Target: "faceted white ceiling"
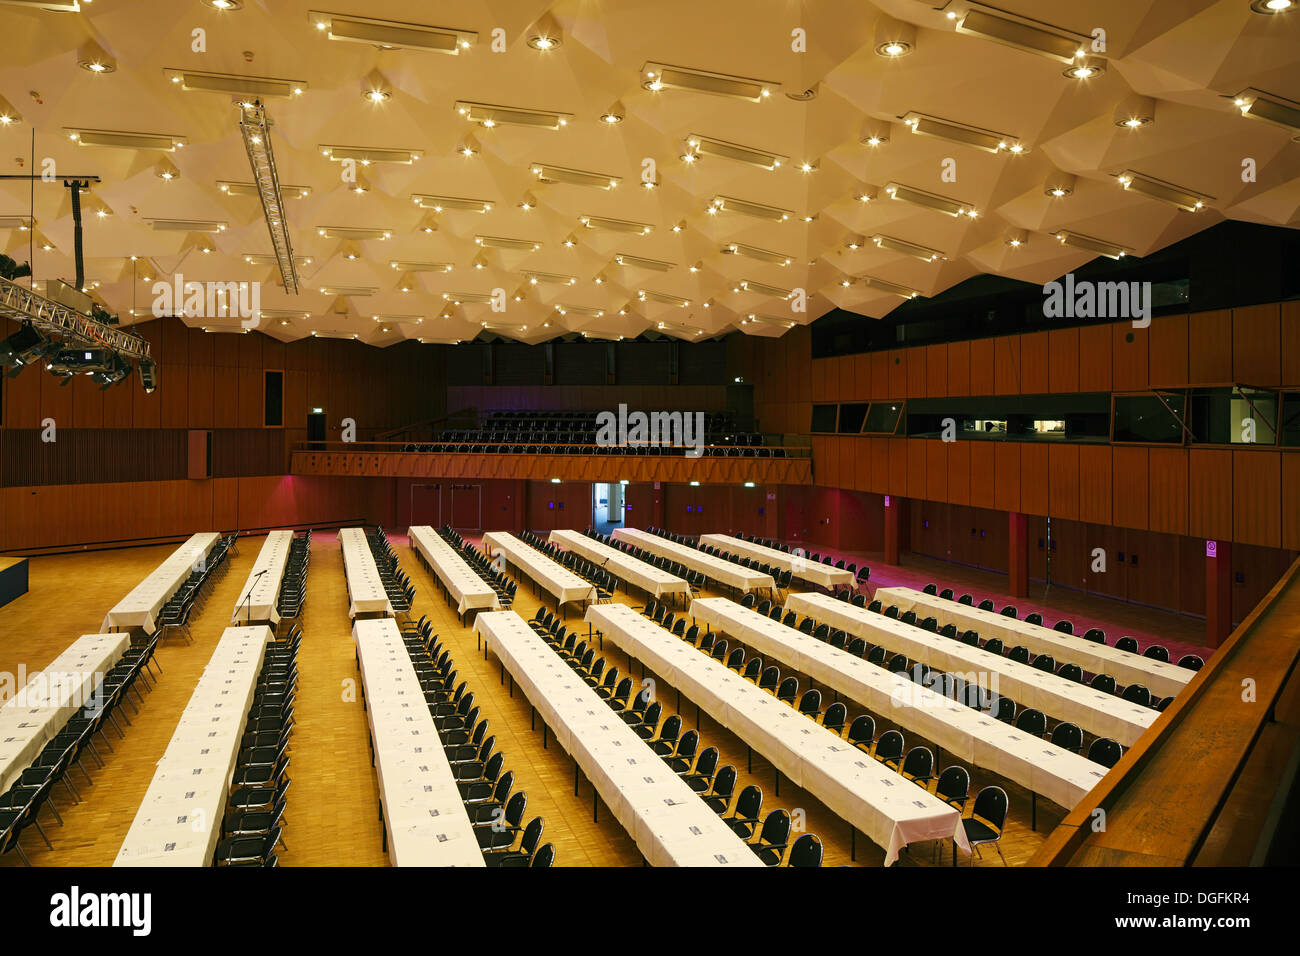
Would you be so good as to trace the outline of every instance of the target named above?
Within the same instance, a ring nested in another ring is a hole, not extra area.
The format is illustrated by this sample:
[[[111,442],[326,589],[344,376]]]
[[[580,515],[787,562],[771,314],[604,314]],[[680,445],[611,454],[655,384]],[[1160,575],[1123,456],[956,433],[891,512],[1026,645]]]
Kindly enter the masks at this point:
[[[974,3],[700,0],[488,0],[472,4],[315,0],[333,13],[459,30],[477,36],[454,55],[333,40],[316,26],[318,6],[294,0],[250,0],[223,12],[204,0],[83,0],[79,13],[0,1],[0,110],[21,119],[0,127],[0,170],[17,174],[35,170],[101,177],[84,202],[86,285],[126,322],[149,317],[157,280],[261,281],[262,332],[286,341],[317,333],[353,336],[380,346],[410,338],[446,342],[472,338],[483,330],[530,343],[572,332],[611,337],[657,332],[689,341],[731,331],[774,336],[838,307],[880,318],[914,293],[929,297],[981,272],[1044,283],[1095,257],[1055,239],[1068,230],[1144,256],[1226,218],[1286,226],[1300,224],[1300,147],[1294,130],[1245,116],[1232,99],[1248,89],[1300,101],[1300,9],[1269,16],[1253,12],[1249,0],[1000,0],[1002,11],[1083,41],[1097,76],[1075,79],[1061,61],[957,30]],[[281,184],[310,188],[305,198],[283,189],[302,292],[287,296],[273,260],[245,261],[273,252],[258,199],[226,195],[217,183],[252,181],[231,94],[187,91],[165,73],[173,69],[300,80],[302,94],[264,100]],[[35,233],[0,228],[0,249],[22,262],[35,235],[35,278],[74,277],[71,201],[55,181],[35,185]],[[645,90],[647,63],[765,81],[768,94],[752,101],[679,89]],[[557,130],[480,124],[456,112],[459,101],[568,114]],[[185,146],[172,152],[78,145],[69,128],[182,136]],[[320,148],[330,145],[419,151],[411,164],[374,163],[357,169],[363,193]],[[910,113],[995,133],[1007,147],[993,152],[912,131]],[[707,153],[688,163],[695,135],[784,157],[771,171]],[[1117,184],[1127,170],[1205,198],[1192,213]],[[890,182],[957,202],[978,214],[956,216],[889,198]],[[538,182],[537,163],[619,178],[617,188]],[[29,216],[29,184],[0,181],[0,218]],[[491,203],[488,213],[421,209],[414,195],[475,198]],[[789,212],[780,222],[710,208],[717,196]],[[226,228],[212,235],[153,230],[154,218],[220,221]],[[381,229],[390,238],[350,240],[319,235],[329,225]],[[585,227],[583,216],[648,224],[648,234]],[[514,252],[480,247],[476,235],[524,239],[539,247]],[[505,292],[505,311],[459,297]],[[393,268],[393,263],[452,263],[448,273]],[[1070,195],[1051,198],[1044,184],[1073,175]],[[619,254],[672,264],[667,272],[616,260]],[[237,321],[190,317],[193,327],[238,326]],[[1130,129],[1115,121],[1139,113],[1152,121]],[[376,290],[368,296],[322,292],[340,287]],[[893,58],[876,51],[892,40],[906,52]],[[731,243],[759,250],[760,259],[728,251]],[[528,42],[539,35],[559,42],[544,51]],[[113,66],[96,74],[78,61]]]

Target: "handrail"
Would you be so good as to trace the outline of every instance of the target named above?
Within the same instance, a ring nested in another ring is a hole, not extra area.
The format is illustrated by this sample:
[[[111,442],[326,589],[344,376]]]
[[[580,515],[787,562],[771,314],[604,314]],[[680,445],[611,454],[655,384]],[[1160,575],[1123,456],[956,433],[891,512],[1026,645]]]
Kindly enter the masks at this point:
[[[1219,819],[1268,723],[1300,655],[1300,560],[1296,561],[1152,726],[1103,779],[1064,819],[1031,860],[1029,865],[1185,865],[1196,859]]]
[[[570,454],[569,448],[584,449],[575,454],[603,455],[613,453],[636,455],[653,453],[641,450],[646,446],[673,450],[690,451],[696,446],[665,442],[647,442],[642,445],[615,446],[566,442],[482,442],[438,441],[416,442],[409,441],[389,442],[374,441],[362,442],[309,441],[296,443],[290,451],[293,453],[328,452],[366,452],[420,454],[502,454],[501,449],[525,448],[552,448],[554,454]],[[755,450],[781,451],[786,454],[777,457],[796,458],[811,457],[811,446],[805,445],[701,445],[705,449],[735,450],[743,453],[724,457],[774,457],[770,455],[743,454]],[[438,445],[470,448],[469,453],[456,450],[426,451],[410,448],[411,445]]]

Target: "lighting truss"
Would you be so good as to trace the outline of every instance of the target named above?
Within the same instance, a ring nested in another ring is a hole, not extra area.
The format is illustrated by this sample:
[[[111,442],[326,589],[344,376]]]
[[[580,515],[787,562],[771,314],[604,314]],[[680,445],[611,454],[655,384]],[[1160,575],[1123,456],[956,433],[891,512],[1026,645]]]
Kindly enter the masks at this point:
[[[299,294],[299,283],[278,176],[270,140],[268,119],[260,101],[254,101],[251,105],[241,108],[240,129],[286,293],[293,295]]]

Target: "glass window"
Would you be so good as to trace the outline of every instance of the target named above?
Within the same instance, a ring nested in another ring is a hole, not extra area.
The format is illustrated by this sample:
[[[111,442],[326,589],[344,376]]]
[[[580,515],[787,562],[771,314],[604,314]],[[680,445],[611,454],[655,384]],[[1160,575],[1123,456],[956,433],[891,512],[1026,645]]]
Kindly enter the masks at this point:
[[[830,405],[812,405],[811,432],[835,432],[838,406],[830,403]]]
[[[879,402],[871,404],[862,431],[866,433],[883,434],[895,434],[904,406],[901,402],[895,403]]]
[[[839,409],[838,431],[842,434],[860,434],[868,409],[868,403],[854,403],[850,404],[842,404]]]
[[[1278,410],[1278,397],[1277,392],[1239,387],[1193,389],[1191,393],[1192,413],[1191,427],[1195,441],[1213,444],[1276,444],[1276,433]]]
[[[1185,392],[1158,392],[1136,395],[1118,395],[1114,396],[1113,441],[1118,442],[1182,444],[1184,431],[1181,423],[1186,419],[1187,398]]]

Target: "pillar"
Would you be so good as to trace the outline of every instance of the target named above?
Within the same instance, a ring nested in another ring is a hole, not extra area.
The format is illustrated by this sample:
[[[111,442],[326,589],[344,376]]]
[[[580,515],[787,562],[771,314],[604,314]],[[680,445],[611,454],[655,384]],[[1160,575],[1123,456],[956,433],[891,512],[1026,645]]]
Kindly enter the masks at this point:
[[[900,529],[904,500],[897,496],[884,495],[884,557],[885,563],[895,565],[900,564],[899,556],[900,552]]]
[[[1205,594],[1206,616],[1206,646],[1218,648],[1232,632],[1232,605],[1231,546],[1229,542],[1206,540],[1206,585]]]
[[[1010,512],[1008,516],[1009,521],[1008,550],[1009,593],[1014,597],[1023,598],[1028,597],[1029,568],[1029,557],[1027,543],[1027,517],[1024,513]]]

